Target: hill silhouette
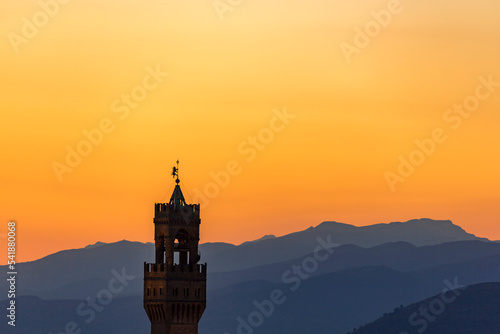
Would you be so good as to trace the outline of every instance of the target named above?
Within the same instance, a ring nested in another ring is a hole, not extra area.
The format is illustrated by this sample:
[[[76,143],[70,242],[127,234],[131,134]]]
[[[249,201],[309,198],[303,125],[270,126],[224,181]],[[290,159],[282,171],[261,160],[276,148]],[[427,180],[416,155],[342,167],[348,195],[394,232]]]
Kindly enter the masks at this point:
[[[399,308],[377,320],[351,332],[353,334],[378,334],[397,333],[414,334],[418,333],[435,334],[500,334],[500,283],[495,283],[485,283],[469,286],[465,288],[449,292],[445,295],[439,294],[432,297],[405,307]]]

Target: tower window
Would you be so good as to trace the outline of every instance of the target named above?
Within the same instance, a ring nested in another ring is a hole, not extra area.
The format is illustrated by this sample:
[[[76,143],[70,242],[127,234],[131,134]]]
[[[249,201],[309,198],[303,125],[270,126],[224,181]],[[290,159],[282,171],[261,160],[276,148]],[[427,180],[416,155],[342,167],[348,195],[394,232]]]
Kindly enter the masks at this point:
[[[159,293],[161,297],[162,294],[162,288],[159,288]]]
[[[184,296],[187,297],[189,296],[189,288],[185,289],[184,290]]]

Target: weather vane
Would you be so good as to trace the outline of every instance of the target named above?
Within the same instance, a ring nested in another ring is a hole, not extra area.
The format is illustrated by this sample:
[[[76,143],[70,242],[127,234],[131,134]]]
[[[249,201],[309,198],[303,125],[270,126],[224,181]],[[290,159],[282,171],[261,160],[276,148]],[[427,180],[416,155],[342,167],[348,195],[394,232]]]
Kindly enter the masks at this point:
[[[179,160],[177,160],[176,163],[177,163],[177,167],[174,166],[172,172],[172,174],[170,174],[174,177],[172,178],[176,178],[175,182],[178,184],[180,183],[179,176]]]

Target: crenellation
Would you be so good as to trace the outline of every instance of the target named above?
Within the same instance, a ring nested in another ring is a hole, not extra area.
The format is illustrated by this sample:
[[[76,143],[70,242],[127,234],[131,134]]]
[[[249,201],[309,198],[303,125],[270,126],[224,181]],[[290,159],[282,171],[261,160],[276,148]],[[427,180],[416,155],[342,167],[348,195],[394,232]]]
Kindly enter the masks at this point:
[[[173,217],[171,218],[177,217],[180,213],[184,217],[193,217],[199,219],[200,213],[200,204],[188,204],[175,206],[171,204],[167,203],[155,203],[155,218],[168,218]]]

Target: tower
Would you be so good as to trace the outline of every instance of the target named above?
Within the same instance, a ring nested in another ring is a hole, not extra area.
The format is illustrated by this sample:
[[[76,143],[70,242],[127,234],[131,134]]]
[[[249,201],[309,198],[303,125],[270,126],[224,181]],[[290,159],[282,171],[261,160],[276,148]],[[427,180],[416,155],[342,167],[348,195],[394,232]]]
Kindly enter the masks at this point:
[[[168,203],[156,203],[154,220],[155,230],[155,263],[144,263],[144,307],[151,323],[151,334],[198,334],[198,323],[206,307],[206,276],[207,264],[197,264],[201,257],[198,251],[200,219],[200,204],[186,204],[180,185],[178,165],[180,161],[176,161],[178,166],[173,168],[172,174],[176,181],[176,186]]]

